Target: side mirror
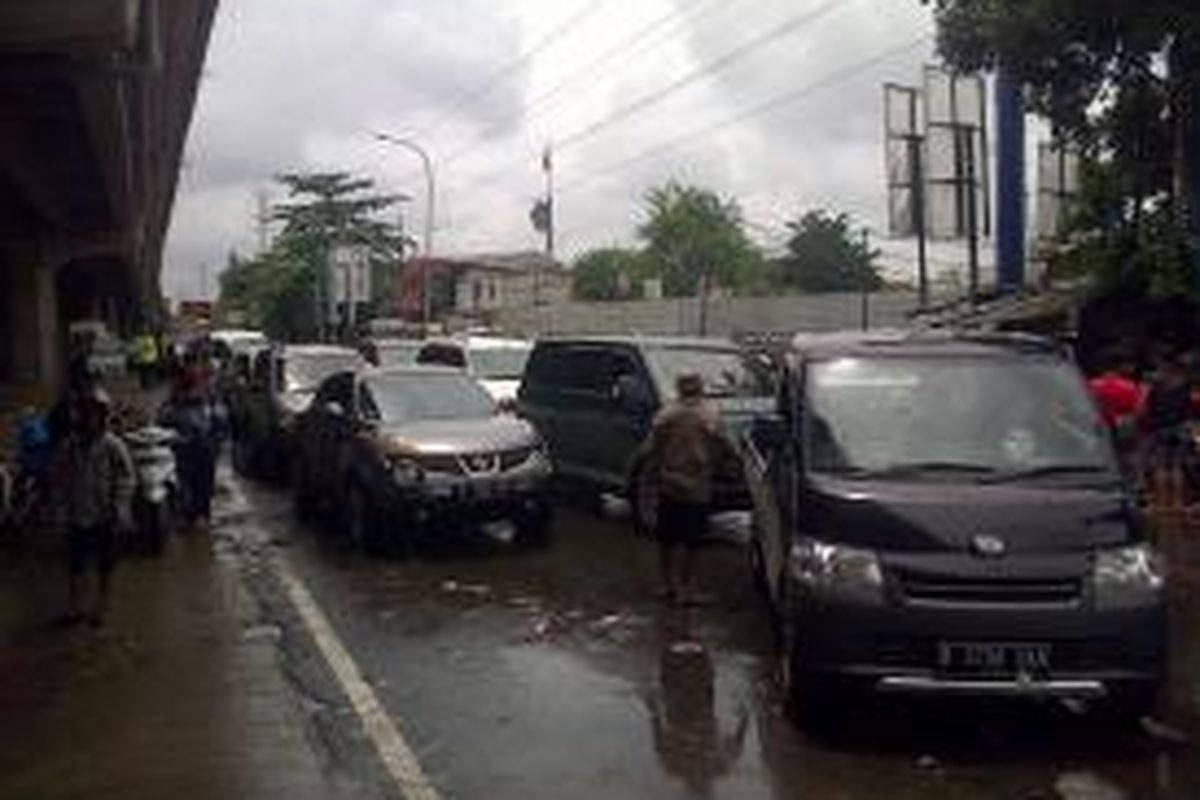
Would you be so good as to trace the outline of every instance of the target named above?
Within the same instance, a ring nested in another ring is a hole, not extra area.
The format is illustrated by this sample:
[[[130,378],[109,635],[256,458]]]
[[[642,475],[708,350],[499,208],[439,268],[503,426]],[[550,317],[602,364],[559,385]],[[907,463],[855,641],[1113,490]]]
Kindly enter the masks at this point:
[[[782,416],[774,414],[755,417],[751,433],[751,438],[756,447],[762,452],[771,452],[779,449],[786,444],[788,435],[786,423]]]
[[[615,383],[613,389],[613,401],[627,411],[642,414],[651,412],[653,408],[653,401],[649,391],[642,381],[631,375],[622,375]]]
[[[344,418],[346,415],[346,411],[344,407],[340,402],[335,401],[331,401],[325,404],[324,409],[327,414],[333,417],[340,418]]]

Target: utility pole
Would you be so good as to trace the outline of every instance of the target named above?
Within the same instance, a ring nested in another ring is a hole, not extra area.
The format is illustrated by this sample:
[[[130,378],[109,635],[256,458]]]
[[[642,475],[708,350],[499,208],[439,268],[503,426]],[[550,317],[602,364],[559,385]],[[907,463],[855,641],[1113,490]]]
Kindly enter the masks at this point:
[[[266,192],[260,188],[256,195],[257,211],[256,218],[257,224],[258,252],[260,255],[266,252],[269,246],[269,221],[270,221],[268,200]]]
[[[427,334],[431,321],[431,261],[433,250],[433,237],[436,193],[434,169],[431,158],[425,149],[412,140],[376,132],[375,139],[406,149],[418,155],[422,164],[426,186],[426,201],[423,243],[423,259],[421,269],[421,302],[422,328]]]
[[[917,133],[907,137],[909,157],[913,229],[917,240],[918,272],[918,294],[920,309],[926,309],[929,305],[929,281],[927,255],[926,208],[924,185],[923,138]]]
[[[545,234],[545,246],[547,254],[552,260],[555,256],[555,220],[554,183],[552,150],[551,146],[547,145],[543,155],[543,169],[545,177],[545,185],[547,216],[547,224]]]
[[[1009,68],[1001,63],[995,82],[996,129],[998,134],[996,267],[998,288],[1005,292],[1017,292],[1023,287],[1025,280],[1025,124],[1021,85]]]
[[[972,304],[978,302],[980,281],[979,267],[978,192],[976,182],[976,157],[974,145],[974,128],[969,125],[958,124],[954,128],[955,157],[961,168],[956,172],[964,177],[958,184],[958,201],[965,216],[966,225],[969,299]]]
[[[864,264],[859,277],[860,287],[860,319],[861,329],[865,331],[870,328],[870,310],[869,303],[870,281],[870,241],[868,229],[864,227],[861,231],[861,236],[863,251],[867,260]]]

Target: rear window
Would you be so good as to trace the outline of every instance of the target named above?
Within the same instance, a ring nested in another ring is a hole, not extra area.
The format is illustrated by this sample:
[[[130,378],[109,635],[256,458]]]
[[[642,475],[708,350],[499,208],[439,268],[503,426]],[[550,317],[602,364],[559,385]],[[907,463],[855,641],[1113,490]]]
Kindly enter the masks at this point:
[[[446,366],[464,370],[467,366],[465,353],[460,346],[452,344],[429,344],[424,347],[416,357],[417,364]]]
[[[311,354],[286,353],[284,369],[285,391],[292,392],[312,391],[327,378],[339,372],[355,370],[363,366],[363,360],[358,354],[352,351],[331,353]]]
[[[540,348],[535,351],[529,363],[526,381],[527,390],[538,392],[604,394],[609,392],[618,373],[633,370],[636,366],[630,354],[623,351],[598,346],[580,345],[566,345]]]

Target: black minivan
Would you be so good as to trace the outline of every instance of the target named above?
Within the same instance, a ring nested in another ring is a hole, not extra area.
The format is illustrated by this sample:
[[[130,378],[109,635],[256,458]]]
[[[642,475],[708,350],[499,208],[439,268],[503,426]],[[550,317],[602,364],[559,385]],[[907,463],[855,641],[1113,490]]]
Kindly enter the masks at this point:
[[[1076,367],[1056,345],[1024,336],[926,332],[835,334],[798,337],[782,360],[776,413],[759,419],[748,439],[747,471],[754,504],[753,569],[771,604],[783,643],[783,676],[792,710],[808,720],[826,716],[839,689],[861,687],[887,692],[1079,698],[1112,701],[1112,708],[1135,714],[1153,701],[1165,662],[1164,578],[1140,516],[1128,493],[1101,421]]]

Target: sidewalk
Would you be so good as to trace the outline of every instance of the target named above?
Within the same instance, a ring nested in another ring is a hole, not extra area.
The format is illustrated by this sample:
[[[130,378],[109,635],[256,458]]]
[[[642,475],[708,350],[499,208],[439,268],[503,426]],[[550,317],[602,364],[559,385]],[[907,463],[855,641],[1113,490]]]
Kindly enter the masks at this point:
[[[307,736],[301,705],[280,671],[274,639],[255,626],[257,611],[230,559],[214,553],[210,536],[177,535],[161,559],[127,559],[118,566],[109,623],[102,630],[54,627],[53,620],[62,611],[65,581],[55,545],[48,541],[23,553],[0,550],[0,798],[167,798],[183,800],[214,798],[331,798],[344,794],[324,772]]]

